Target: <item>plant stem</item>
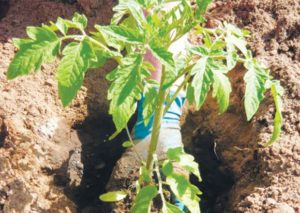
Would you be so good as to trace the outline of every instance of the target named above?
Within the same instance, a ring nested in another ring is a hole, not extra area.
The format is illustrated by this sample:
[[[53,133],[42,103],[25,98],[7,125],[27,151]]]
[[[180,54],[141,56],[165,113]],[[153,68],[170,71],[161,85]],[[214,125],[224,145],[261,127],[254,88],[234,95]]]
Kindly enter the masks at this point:
[[[125,127],[127,135],[129,139],[129,141],[133,144],[135,144],[134,143],[134,142],[131,136],[130,132],[128,128],[128,126]],[[142,161],[143,163],[143,159],[139,152],[137,152],[136,147],[133,145],[132,150],[133,148],[133,150],[138,157],[141,163]]]
[[[105,45],[95,39],[91,37],[89,37],[89,40],[98,46],[102,48],[107,51],[110,51]]]
[[[163,193],[163,185],[162,185],[163,183],[162,178],[160,172],[159,164],[158,159],[156,154],[154,154],[154,159],[155,163],[153,164],[155,164],[154,169],[157,175],[158,183],[158,188],[159,186],[158,193],[160,194],[163,205],[162,207],[163,212],[167,212],[166,205],[166,200]]]
[[[146,167],[148,171],[152,171],[153,159],[153,154],[155,154],[158,142],[159,135],[161,126],[161,121],[163,116],[164,108],[164,104],[165,100],[166,92],[162,87],[163,87],[163,83],[165,76],[165,67],[163,64],[162,71],[162,75],[160,81],[160,83],[158,95],[158,101],[154,117],[154,121],[152,129],[151,139],[148,150],[148,155],[146,165]]]
[[[174,101],[180,92],[187,83],[189,80],[191,76],[190,73],[188,73],[184,80],[177,89],[173,95],[168,101],[167,105],[164,109],[164,113],[162,114],[165,114],[167,112],[171,105]]]

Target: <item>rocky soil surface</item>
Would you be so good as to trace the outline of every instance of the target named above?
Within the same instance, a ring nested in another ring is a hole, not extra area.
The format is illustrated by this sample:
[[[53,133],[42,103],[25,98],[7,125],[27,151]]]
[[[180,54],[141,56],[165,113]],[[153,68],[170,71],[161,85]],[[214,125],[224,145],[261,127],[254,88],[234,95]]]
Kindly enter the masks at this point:
[[[5,75],[9,64],[16,51],[12,44],[12,37],[24,37],[26,25],[37,25],[53,20],[58,16],[70,18],[75,11],[84,11],[89,15],[91,27],[94,23],[108,23],[112,14],[111,9],[113,2],[108,0],[81,0],[77,2],[70,0],[63,1],[55,0],[0,0],[0,212],[8,213],[57,212],[108,212],[98,199],[98,195],[104,192],[106,184],[115,163],[122,153],[121,142],[125,139],[123,134],[113,142],[106,143],[107,137],[115,130],[107,113],[106,91],[107,83],[104,79],[104,74],[116,65],[110,61],[103,69],[93,70],[88,73],[83,87],[70,107],[64,109],[58,99],[57,86],[54,77],[57,62],[43,65],[40,73],[7,82]],[[242,104],[244,87],[242,83],[243,67],[237,67],[231,74],[234,90],[229,111],[219,117],[213,100],[209,99],[200,112],[195,112],[189,107],[190,113],[183,127],[183,134],[187,149],[195,155],[201,166],[201,170],[204,181],[200,186],[204,192],[202,204],[203,212],[249,212],[289,213],[300,212],[300,2],[296,0],[248,0],[233,0],[229,1],[215,1],[207,13],[208,25],[213,26],[225,20],[250,30],[252,34],[249,44],[256,57],[268,65],[273,75],[280,80],[285,90],[283,115],[285,120],[281,137],[272,147],[264,148],[263,144],[270,138],[274,113],[274,107],[269,96],[263,103],[258,113],[251,122],[246,122]]]

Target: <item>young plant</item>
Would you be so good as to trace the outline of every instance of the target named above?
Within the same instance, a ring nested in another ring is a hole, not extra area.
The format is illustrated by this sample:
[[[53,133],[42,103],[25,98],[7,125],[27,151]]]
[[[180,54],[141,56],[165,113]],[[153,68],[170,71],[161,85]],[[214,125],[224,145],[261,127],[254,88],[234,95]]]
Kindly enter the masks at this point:
[[[206,19],[202,16],[211,0],[197,0],[193,7],[190,1],[186,0],[120,0],[118,5],[114,7],[114,15],[109,26],[95,25],[96,32],[87,33],[85,30],[87,26],[87,18],[83,15],[76,13],[71,20],[59,18],[55,23],[45,24],[39,27],[27,27],[26,31],[29,38],[23,39],[14,39],[13,43],[19,50],[10,64],[6,78],[11,79],[40,70],[41,64],[53,61],[57,56],[62,56],[56,75],[59,94],[63,106],[67,106],[75,97],[83,82],[85,74],[89,69],[102,67],[110,59],[115,60],[119,65],[107,75],[107,79],[111,82],[107,97],[110,102],[109,112],[112,116],[116,129],[115,136],[125,128],[128,133],[127,124],[136,110],[137,104],[143,93],[145,100],[143,111],[146,125],[153,114],[154,121],[148,155],[146,163],[141,162],[140,175],[137,185],[137,195],[131,209],[132,212],[149,212],[153,198],[160,194],[163,212],[181,212],[178,208],[166,201],[163,191],[163,185],[168,185],[177,198],[185,204],[191,212],[200,212],[198,195],[201,193],[198,188],[190,183],[187,177],[174,171],[172,162],[177,162],[181,167],[201,179],[197,164],[192,156],[185,153],[182,148],[169,149],[166,154],[167,158],[164,162],[158,162],[155,152],[157,146],[162,117],[182,89],[186,87],[187,99],[199,111],[210,91],[218,103],[220,113],[224,113],[228,109],[231,91],[231,84],[227,75],[239,62],[248,70],[244,76],[245,86],[244,106],[248,122],[257,111],[266,91],[270,89],[274,100],[276,109],[273,134],[267,145],[272,144],[278,137],[281,131],[282,119],[281,111],[283,90],[278,81],[273,79],[268,69],[252,57],[251,51],[247,49],[247,44],[245,38],[250,34],[226,22],[214,29],[208,29],[202,26]],[[172,44],[192,30],[202,37],[202,43],[197,45],[189,44],[186,48],[187,55],[175,55],[167,49]],[[162,63],[162,75],[159,82],[149,79],[151,72],[155,72],[154,66],[144,59],[145,51],[150,51]],[[101,196],[102,200],[113,201],[123,199],[126,195],[125,191],[111,192]],[[183,75],[184,80],[173,95],[168,94],[172,84]],[[164,11],[164,5],[169,2],[179,3],[169,11]],[[152,178],[154,173],[157,177],[158,183]],[[162,182],[161,171],[166,180]],[[132,144],[132,141],[124,144],[126,146]]]

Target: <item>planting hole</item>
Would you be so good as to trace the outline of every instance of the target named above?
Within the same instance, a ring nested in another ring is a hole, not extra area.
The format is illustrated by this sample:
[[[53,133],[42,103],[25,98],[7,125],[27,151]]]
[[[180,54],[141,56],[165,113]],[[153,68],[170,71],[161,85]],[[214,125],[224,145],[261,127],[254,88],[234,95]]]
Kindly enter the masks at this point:
[[[205,131],[196,135],[192,141],[192,148],[188,148],[189,152],[194,155],[195,158],[199,165],[202,178],[202,182],[199,184],[196,183],[192,176],[192,182],[198,185],[200,189],[203,193],[201,196],[201,212],[206,213],[221,212],[226,208],[226,204],[228,199],[227,195],[233,184],[233,179],[229,171],[226,171],[222,164],[217,155],[215,141],[215,136],[209,132]]]
[[[0,0],[0,20],[6,16],[4,15],[6,15],[9,8],[9,0]]]

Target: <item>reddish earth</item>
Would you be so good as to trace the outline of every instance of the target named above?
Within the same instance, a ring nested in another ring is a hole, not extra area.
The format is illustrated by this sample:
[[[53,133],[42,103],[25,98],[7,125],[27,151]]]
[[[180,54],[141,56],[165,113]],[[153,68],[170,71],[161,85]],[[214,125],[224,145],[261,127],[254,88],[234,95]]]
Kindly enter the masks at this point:
[[[58,16],[69,17],[76,11],[85,11],[90,17],[90,25],[97,23],[108,23],[111,16],[112,1],[106,0],[83,0],[73,4],[68,4],[58,0],[0,0],[0,212],[10,213],[53,212],[108,212],[98,199],[98,195],[103,193],[112,169],[122,152],[121,143],[124,139],[123,134],[113,142],[104,143],[113,131],[113,126],[107,112],[106,91],[107,85],[103,75],[116,65],[110,61],[103,69],[90,71],[77,98],[70,107],[64,109],[58,99],[54,75],[57,62],[44,65],[40,73],[8,82],[5,76],[7,68],[16,51],[11,42],[12,37],[23,37],[27,25],[37,25],[53,20]],[[213,26],[225,20],[252,31],[252,36],[248,43],[257,58],[270,66],[272,74],[280,80],[285,89],[283,116],[285,120],[281,137],[272,147],[264,148],[263,145],[271,136],[274,107],[271,100],[268,96],[261,106],[258,113],[251,122],[247,122],[241,105],[243,97],[242,75],[244,71],[242,67],[238,67],[230,74],[234,89],[229,110],[224,115],[219,116],[213,100],[209,99],[200,112],[190,112],[183,127],[183,134],[187,149],[193,153],[199,162],[204,181],[199,185],[204,192],[202,204],[202,212],[256,212],[287,213],[300,212],[300,3],[296,0],[248,0],[233,0],[229,1],[216,1],[210,8],[207,15],[209,25]],[[117,212],[126,211],[120,208]],[[64,1],[70,3],[74,1]]]

